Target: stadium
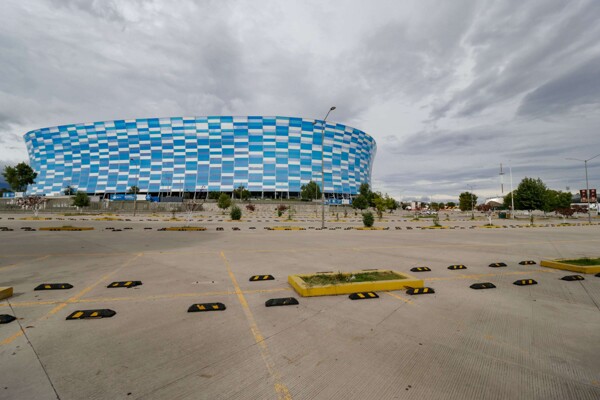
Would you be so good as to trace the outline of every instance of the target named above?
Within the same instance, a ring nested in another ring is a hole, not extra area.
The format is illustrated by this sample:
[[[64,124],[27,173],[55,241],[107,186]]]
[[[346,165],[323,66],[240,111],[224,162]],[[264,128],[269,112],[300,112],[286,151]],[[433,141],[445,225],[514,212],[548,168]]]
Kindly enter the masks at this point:
[[[242,185],[249,190],[253,197],[299,197],[302,186],[312,180],[321,185],[322,159],[323,163],[325,195],[329,198],[347,198],[357,193],[361,183],[371,181],[372,164],[376,151],[376,143],[372,137],[360,130],[334,122],[290,117],[236,116],[212,116],[208,117],[180,117],[121,120],[65,125],[34,130],[24,135],[32,167],[38,174],[34,184],[29,186],[27,193],[46,196],[59,195],[68,187],[94,195],[121,194],[136,186],[141,194],[152,196],[194,194],[211,191],[230,192]]]

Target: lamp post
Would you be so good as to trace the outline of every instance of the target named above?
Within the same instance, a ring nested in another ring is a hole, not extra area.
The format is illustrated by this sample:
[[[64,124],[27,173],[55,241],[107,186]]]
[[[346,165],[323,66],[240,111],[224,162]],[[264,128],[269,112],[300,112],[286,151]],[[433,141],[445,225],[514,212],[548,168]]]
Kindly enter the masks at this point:
[[[588,159],[583,160],[574,158],[565,158],[568,160],[574,160],[584,162],[585,169],[586,183],[586,195],[588,207],[588,221],[591,225],[591,218],[590,201],[589,188],[588,175],[587,166],[587,162],[592,160],[597,157],[600,156],[600,154],[598,154]]]
[[[133,216],[136,216],[137,202],[137,194],[139,190],[138,183],[139,185],[139,162],[137,166],[136,172],[135,189],[131,191],[135,192],[134,193],[134,205]],[[134,158],[130,158],[130,161],[138,160],[140,159]]]
[[[510,177],[511,196],[511,219],[515,219],[514,214],[515,213],[514,206],[514,193],[513,188],[512,171],[512,167],[513,166],[509,165]]]
[[[337,108],[334,106],[332,106],[327,113],[323,121],[322,130],[321,140],[322,144],[321,167],[321,180],[322,186],[321,184],[322,194],[322,224],[321,228],[324,229],[325,227],[325,201],[324,188],[325,190],[324,183],[324,138],[325,140],[324,133],[327,118],[331,111],[335,110]]]

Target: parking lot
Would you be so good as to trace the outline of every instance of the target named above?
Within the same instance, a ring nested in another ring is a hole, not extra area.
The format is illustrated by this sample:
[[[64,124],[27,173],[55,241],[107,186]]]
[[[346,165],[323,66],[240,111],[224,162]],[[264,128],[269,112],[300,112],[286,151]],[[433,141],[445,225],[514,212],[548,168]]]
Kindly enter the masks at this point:
[[[64,221],[29,221],[3,216],[0,224],[14,230],[0,233],[0,286],[14,286],[14,297],[0,302],[0,314],[16,315],[17,321],[0,326],[0,398],[15,399],[415,399],[441,398],[454,399],[600,399],[600,278],[587,274],[584,281],[566,282],[559,278],[573,273],[539,267],[540,259],[599,256],[600,226],[544,226],[526,229],[469,229],[474,222],[449,223],[457,229],[428,230],[406,229],[420,224],[403,221],[388,222],[386,231],[343,230],[343,222],[327,222],[338,230],[268,231],[262,228],[282,223],[209,221],[195,223],[210,228],[203,232],[170,232],[157,229],[176,223],[140,217],[125,221],[68,221],[70,225],[93,227],[92,231],[72,232],[38,231],[40,226],[60,226]],[[410,297],[403,291],[379,293],[380,298],[354,301],[345,296],[301,298],[287,284],[287,275],[325,271],[350,271],[374,268],[391,269],[420,277],[436,293]],[[77,310],[111,309],[117,313],[111,319],[65,320]],[[187,312],[191,304],[220,302],[227,307],[221,312]],[[268,299],[294,296],[300,305],[265,308]],[[73,289],[33,291],[41,283],[70,283]],[[142,281],[142,285],[131,288],[106,288],[114,281]],[[496,289],[474,290],[469,286],[478,282],[493,282]],[[249,281],[251,275],[272,274],[275,280]],[[516,286],[514,280],[534,279],[538,285]],[[412,267],[431,267],[431,272],[409,272]],[[299,221],[292,224],[308,228],[319,223]],[[450,264],[465,264],[465,270],[447,270]],[[491,268],[489,263],[505,262],[507,267]],[[523,260],[534,260],[536,265],[519,265]]]

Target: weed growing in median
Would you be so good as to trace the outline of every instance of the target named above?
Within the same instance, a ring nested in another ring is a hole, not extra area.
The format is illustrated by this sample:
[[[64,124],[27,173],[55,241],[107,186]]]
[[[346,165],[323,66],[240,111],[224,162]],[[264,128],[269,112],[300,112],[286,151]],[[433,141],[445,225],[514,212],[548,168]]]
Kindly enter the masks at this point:
[[[333,274],[319,274],[302,277],[302,278],[307,285],[312,286],[333,285],[337,284],[365,282],[404,279],[406,278],[391,271],[366,271],[354,274],[338,272]]]
[[[561,263],[565,263],[580,266],[589,266],[600,265],[600,258],[589,258],[586,257],[577,259],[560,260]]]

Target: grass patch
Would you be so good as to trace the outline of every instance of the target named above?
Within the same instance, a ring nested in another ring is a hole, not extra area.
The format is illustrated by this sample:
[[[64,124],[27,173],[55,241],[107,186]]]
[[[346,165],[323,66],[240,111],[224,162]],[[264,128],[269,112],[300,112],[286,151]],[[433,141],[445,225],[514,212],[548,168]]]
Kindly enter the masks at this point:
[[[301,276],[302,279],[307,285],[312,286],[332,285],[346,283],[370,282],[391,280],[406,279],[405,277],[397,274],[392,271],[374,271],[372,272],[362,272],[354,274],[341,272],[330,274],[319,274],[308,276]]]
[[[591,266],[600,265],[600,258],[578,258],[580,259],[576,259],[560,260],[561,264],[562,263],[580,266]]]

